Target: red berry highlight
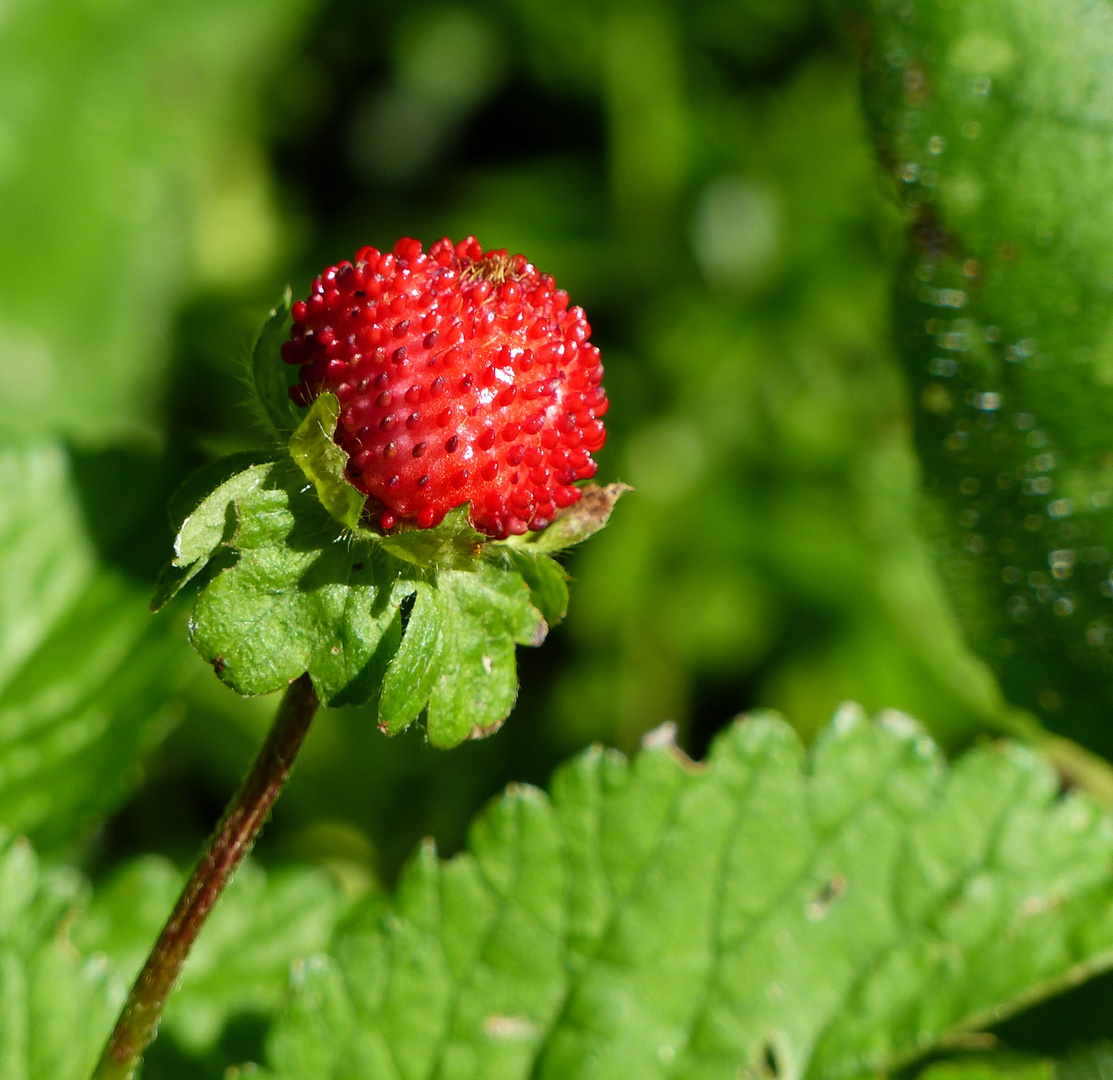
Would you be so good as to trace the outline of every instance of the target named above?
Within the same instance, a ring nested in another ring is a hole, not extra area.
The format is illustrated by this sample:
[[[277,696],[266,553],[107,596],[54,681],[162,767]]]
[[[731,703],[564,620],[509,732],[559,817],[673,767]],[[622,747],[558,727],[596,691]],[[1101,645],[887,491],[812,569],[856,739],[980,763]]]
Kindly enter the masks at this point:
[[[305,406],[323,392],[335,393],[342,406],[334,440],[349,454],[348,477],[358,489],[381,503],[380,526],[388,531],[404,519],[426,529],[440,522],[448,511],[470,501],[474,528],[496,538],[545,528],[558,511],[582,497],[576,483],[596,475],[592,456],[606,441],[602,419],[608,406],[598,348],[589,343],[590,327],[581,308],[568,306],[568,296],[523,257],[498,250],[484,252],[473,236],[455,245],[445,237],[424,253],[419,241],[404,237],[386,255],[371,247],[362,248],[354,260],[328,268],[315,281],[309,298],[294,304],[291,338],[282,349],[283,360],[301,366],[300,382],[289,392],[296,403]]]

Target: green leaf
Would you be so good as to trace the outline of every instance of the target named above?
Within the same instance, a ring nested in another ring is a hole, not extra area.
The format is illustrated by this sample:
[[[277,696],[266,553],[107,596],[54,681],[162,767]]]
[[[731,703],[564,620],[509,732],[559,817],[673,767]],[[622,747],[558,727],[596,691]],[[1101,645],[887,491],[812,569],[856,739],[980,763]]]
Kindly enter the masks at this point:
[[[194,1056],[212,1048],[230,1018],[244,1014],[267,1015],[276,1012],[286,993],[291,965],[324,948],[347,904],[324,870],[292,867],[269,873],[250,861],[243,865],[219,902],[190,955],[181,983],[168,1003],[161,1029]],[[145,857],[124,865],[95,896],[71,931],[72,944],[84,954],[105,954],[129,986],[145,960],[185,880],[165,858]]]
[[[189,651],[165,619],[153,620],[147,609],[145,590],[106,570],[99,574],[0,693],[0,821],[9,828],[30,832],[42,848],[71,841],[76,833],[122,804],[142,777],[137,764],[170,733],[184,708],[176,696],[184,681]]]
[[[0,1076],[7,1080],[85,1080],[99,1054],[132,981],[147,954],[182,885],[181,875],[163,858],[142,858],[125,865],[94,897],[80,874],[65,868],[45,869],[28,843],[0,833]],[[326,873],[318,869],[292,868],[268,874],[249,862],[240,869],[203,930],[165,1014],[163,1029],[191,1054],[211,1049],[230,1018],[246,1013],[265,1015],[275,1012],[285,996],[291,966],[324,947],[348,904]]]
[[[103,957],[81,957],[67,939],[66,927],[88,894],[81,877],[66,869],[43,869],[28,842],[0,835],[0,1076],[7,1080],[87,1080],[123,998],[122,987],[112,979]]]
[[[243,694],[265,694],[281,689],[308,670],[323,701],[333,701],[368,669],[408,590],[402,582],[403,566],[383,555],[364,539],[349,539],[339,525],[327,514],[300,470],[289,461],[252,469],[227,505],[233,515],[227,545],[236,562],[218,573],[199,596],[191,623],[191,643],[216,669],[222,679]]]
[[[1112,749],[1113,595],[1113,314],[1113,207],[1108,196],[1113,160],[1113,9],[1083,0],[920,0],[908,11],[885,0],[860,0],[867,103],[881,152],[908,220],[910,242],[899,285],[897,336],[916,399],[916,431],[941,559],[972,644],[996,668],[1009,699],[1108,754]]]
[[[19,447],[0,447],[0,682],[6,681],[49,632],[52,625],[79,596],[95,573],[96,556],[85,528],[78,498],[71,481],[69,459],[61,448],[48,442]]]
[[[418,584],[400,646],[385,670],[379,702],[379,726],[389,734],[397,734],[419,717],[428,702],[430,694],[443,666],[446,647],[446,634],[451,632],[445,625],[445,613],[438,590],[424,582]]]
[[[334,944],[329,958],[304,969],[297,994],[271,1035],[271,1067],[283,1080],[441,1077],[642,1080],[760,1075],[771,1060],[777,1075],[824,1080],[892,1070],[1108,965],[1113,944],[1113,822],[1079,794],[1060,795],[1053,773],[1033,753],[1008,743],[974,749],[949,769],[921,728],[899,713],[872,724],[848,706],[807,754],[787,724],[768,716],[736,723],[715,741],[707,764],[695,767],[658,734],[631,764],[615,753],[592,748],[557,773],[551,798],[529,787],[511,787],[471,827],[467,853],[443,864],[426,845],[404,873],[392,902],[366,901]]]
[[[387,732],[399,731],[427,710],[429,741],[443,748],[496,729],[509,712],[517,695],[515,643],[540,644],[546,628],[520,572],[473,559],[470,569],[421,570],[414,561],[393,557],[395,549],[370,532],[352,533],[327,513],[300,468],[286,461],[254,466],[225,482],[186,521],[178,540],[179,561],[193,558],[192,574],[222,547],[226,555],[198,597],[191,623],[192,644],[230,686],[244,694],[273,693],[307,670],[322,700],[335,706],[379,699],[379,724]],[[449,545],[465,534],[466,509],[445,526],[432,545]]]
[[[120,804],[138,780],[137,762],[170,731],[182,708],[175,700],[188,654],[165,620],[152,620],[146,609],[145,589],[113,571],[98,569],[87,530],[79,511],[68,456],[59,448],[48,444],[0,450],[0,826],[32,833],[38,844],[52,846],[72,841],[77,832]]]
[[[540,611],[550,628],[556,625],[567,615],[568,601],[568,575],[561,566],[548,556],[525,548],[508,547],[502,550],[507,565],[519,573],[529,586],[532,604]]]
[[[437,589],[444,612],[443,649],[439,674],[429,698],[427,727],[431,744],[447,749],[468,738],[483,737],[498,729],[513,707],[517,692],[515,644],[541,645],[547,632],[545,621],[531,603],[529,590],[520,576],[483,563],[474,571],[441,571],[437,577]]]
[[[299,425],[300,418],[289,396],[286,375],[288,367],[281,358],[281,346],[287,338],[291,304],[291,290],[288,285],[281,300],[268,315],[253,350],[252,359],[252,377],[258,401],[275,435],[284,441]]]
[[[580,501],[560,512],[546,529],[509,538],[498,543],[536,553],[555,553],[582,542],[604,527],[608,522],[615,504],[622,495],[634,489],[624,483],[614,483],[601,488],[595,485],[585,485]]]
[[[171,518],[179,523],[174,543],[174,556],[161,575],[150,608],[157,612],[204,568],[222,545],[229,541],[235,526],[235,502],[256,489],[267,476],[273,463],[273,455],[261,455],[252,453],[232,456],[209,464],[192,475],[175,496],[171,508]]]
[[[918,1074],[917,1080],[1055,1080],[1057,1074],[1054,1062],[1048,1059],[1035,1059],[1003,1054],[978,1055],[965,1060],[956,1060],[933,1063]]]
[[[367,499],[346,479],[347,454],[333,440],[341,405],[333,393],[323,393],[316,398],[304,419],[290,438],[289,447],[291,456],[314,486],[322,504],[334,519],[349,529],[357,530]]]

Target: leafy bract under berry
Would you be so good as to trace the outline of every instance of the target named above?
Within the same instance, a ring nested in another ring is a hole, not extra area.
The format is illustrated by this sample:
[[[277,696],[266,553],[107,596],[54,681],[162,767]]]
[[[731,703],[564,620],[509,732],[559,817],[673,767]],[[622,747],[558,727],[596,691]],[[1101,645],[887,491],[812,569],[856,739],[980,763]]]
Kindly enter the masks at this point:
[[[547,528],[560,511],[582,498],[576,483],[596,475],[592,453],[603,446],[607,397],[601,385],[603,370],[582,309],[568,306],[568,295],[519,255],[484,250],[472,236],[456,245],[444,238],[425,253],[417,240],[403,239],[387,255],[369,247],[317,277],[309,299],[292,305],[293,330],[281,353],[288,363],[300,365],[300,380],[290,394],[302,406],[329,392],[340,401],[335,441],[348,454],[347,477],[377,508],[384,531],[408,520],[425,529],[440,522],[447,512],[468,502],[473,526],[495,539]]]

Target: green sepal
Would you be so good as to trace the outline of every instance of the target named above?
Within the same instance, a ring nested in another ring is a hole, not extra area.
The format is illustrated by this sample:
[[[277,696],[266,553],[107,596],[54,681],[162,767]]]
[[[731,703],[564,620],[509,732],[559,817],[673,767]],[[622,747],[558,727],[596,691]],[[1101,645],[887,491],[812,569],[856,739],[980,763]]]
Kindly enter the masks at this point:
[[[430,694],[426,721],[428,738],[432,745],[447,749],[467,739],[483,737],[497,731],[513,707],[517,693],[515,644],[541,645],[549,629],[539,611],[531,603],[529,589],[520,575],[483,562],[474,571],[445,571],[438,574],[437,587],[444,610],[443,654],[440,671]]]
[[[288,394],[288,385],[285,375],[286,367],[281,357],[281,348],[288,335],[292,294],[288,285],[277,305],[270,311],[254,347],[252,357],[252,376],[257,399],[274,434],[283,440],[299,425],[299,416]]]
[[[227,462],[208,470],[218,486],[198,502],[194,493],[175,542],[175,557],[165,577],[167,594],[211,564],[190,620],[191,643],[225,683],[243,695],[278,692],[307,671],[322,701],[333,706],[370,704],[383,731],[394,734],[425,715],[429,742],[441,748],[497,730],[509,712],[517,695],[515,645],[541,643],[547,631],[546,617],[533,602],[542,565],[536,556],[505,551],[499,560],[480,559],[477,536],[467,523],[467,508],[454,512],[434,534],[434,547],[456,552],[449,565],[433,570],[396,556],[384,539],[366,530],[353,531],[328,513],[300,463],[287,459],[254,463],[227,477]],[[475,554],[464,560],[462,542],[475,543]],[[549,616],[558,609],[546,600]]]
[[[231,536],[234,525],[234,501],[261,481],[273,462],[273,455],[253,452],[234,455],[203,466],[188,478],[171,500],[170,513],[177,530],[174,542],[174,556],[161,572],[149,607],[156,613],[206,566],[215,553]]]
[[[530,590],[531,602],[541,613],[550,628],[562,621],[567,613],[569,597],[568,588],[568,575],[564,568],[548,555],[527,549],[492,545],[492,559],[498,559],[504,565],[521,575]]]
[[[323,701],[357,703],[373,690],[371,674],[384,660],[377,650],[397,616],[401,600],[394,587],[407,570],[366,539],[354,538],[327,513],[299,468],[290,460],[268,466],[266,474],[247,486],[234,502],[235,520],[227,543],[238,558],[208,583],[198,599],[190,626],[192,643],[226,683],[241,693],[252,695],[275,692],[308,670]]]
[[[470,504],[465,504],[449,512],[440,524],[432,528],[405,528],[401,531],[382,536],[378,542],[392,554],[421,568],[471,569],[477,565],[488,538],[475,530],[470,521]]]
[[[588,485],[584,487],[582,497],[577,503],[558,514],[550,525],[543,530],[512,537],[494,543],[508,547],[539,553],[550,554],[558,552],[580,543],[601,529],[607,524],[615,504],[623,494],[634,489],[623,483],[614,483],[603,487]]]
[[[434,685],[442,669],[445,651],[445,612],[437,589],[423,582],[418,583],[402,640],[384,675],[378,706],[378,724],[381,730],[391,735],[402,731],[418,718],[427,704]]]
[[[348,455],[333,440],[340,411],[340,402],[333,393],[322,393],[314,401],[305,417],[290,437],[289,446],[290,455],[315,487],[321,503],[334,519],[351,530],[358,530],[366,499],[347,479],[345,469]]]

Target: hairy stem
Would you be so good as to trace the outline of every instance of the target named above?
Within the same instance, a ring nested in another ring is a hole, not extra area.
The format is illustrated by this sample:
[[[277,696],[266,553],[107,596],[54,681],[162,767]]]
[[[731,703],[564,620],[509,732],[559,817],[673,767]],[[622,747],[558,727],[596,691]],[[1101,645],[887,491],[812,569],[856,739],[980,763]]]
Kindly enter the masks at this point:
[[[320,704],[307,673],[290,685],[283,698],[273,726],[238,792],[232,799],[135,982],[91,1080],[127,1080],[134,1076],[146,1047],[153,1041],[168,997],[178,979],[191,948],[215,904],[251,848],[287,778],[311,722]]]

